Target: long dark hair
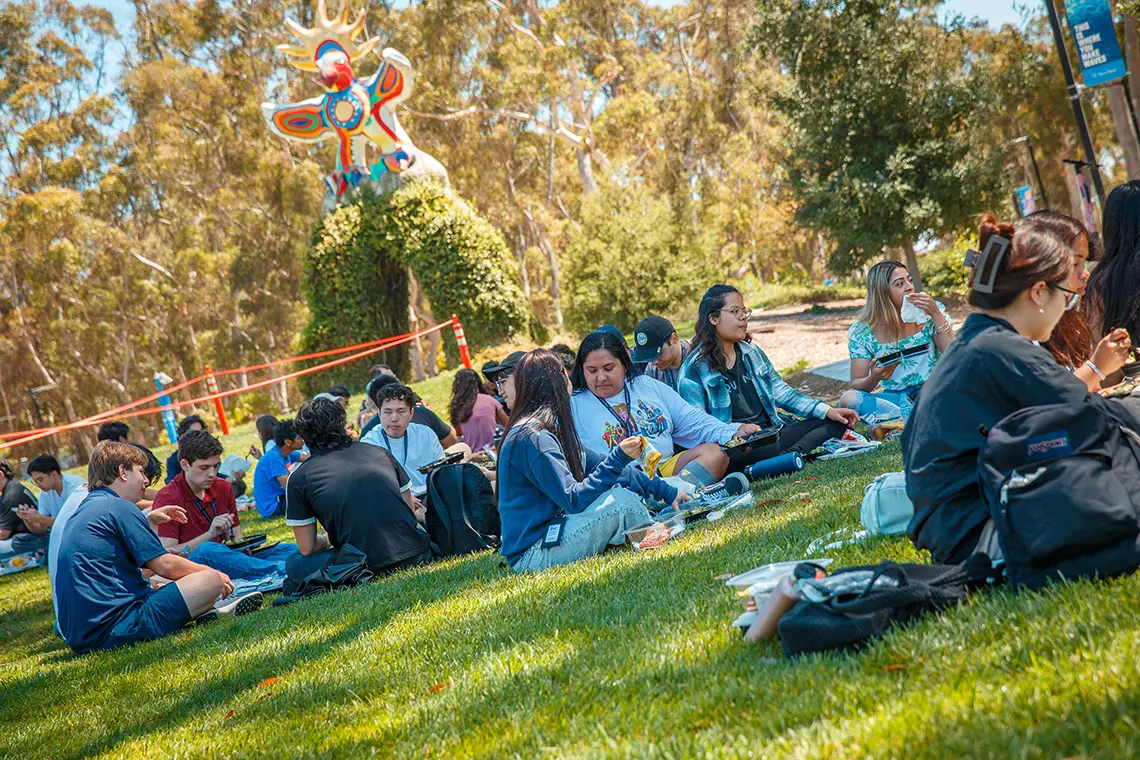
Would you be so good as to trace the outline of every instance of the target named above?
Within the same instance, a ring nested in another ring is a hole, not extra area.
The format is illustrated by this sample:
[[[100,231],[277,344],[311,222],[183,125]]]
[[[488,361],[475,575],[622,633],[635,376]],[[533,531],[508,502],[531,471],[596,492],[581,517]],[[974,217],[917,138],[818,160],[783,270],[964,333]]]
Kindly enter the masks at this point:
[[[514,374],[516,400],[503,437],[505,443],[513,427],[523,422],[536,425],[539,429],[550,431],[558,439],[568,468],[577,482],[585,478],[582,460],[581,445],[572,416],[564,366],[560,355],[548,350],[538,349],[524,355],[516,367]]]
[[[1114,188],[1105,201],[1103,217],[1103,253],[1087,284],[1092,306],[1099,308],[1101,317],[1100,332],[1105,335],[1115,328],[1126,328],[1131,336],[1140,335],[1140,180],[1133,180]]]
[[[587,335],[579,347],[570,377],[575,390],[583,390],[587,388],[584,370],[584,363],[588,355],[595,350],[605,350],[621,363],[626,377],[626,382],[632,381],[633,377],[638,373],[629,352],[621,338],[611,332],[599,330]],[[562,355],[555,353],[560,359]]]
[[[460,369],[454,378],[450,406],[450,418],[452,424],[464,424],[470,419],[473,413],[475,404],[480,391],[481,381],[478,373],[471,369]]]
[[[294,422],[297,431],[314,454],[336,450],[352,440],[345,431],[346,413],[339,403],[328,398],[315,398],[301,405]]]
[[[256,421],[256,429],[263,448],[266,446],[269,441],[273,440],[273,430],[278,421],[276,417],[272,415],[267,414],[259,417]]]
[[[1049,340],[1043,344],[1060,366],[1077,367],[1090,357],[1092,349],[1092,333],[1087,321],[1087,299],[1083,299],[1078,307],[1065,312],[1054,329]],[[1093,243],[1085,225],[1076,218],[1055,210],[1043,210],[1029,215],[1014,228],[1029,222],[1038,224],[1050,230],[1072,249],[1082,237],[1089,246],[1089,259],[1095,259]]]
[[[721,348],[720,340],[716,332],[716,327],[709,319],[714,315],[718,315],[723,308],[729,295],[734,294],[740,295],[740,291],[731,285],[717,284],[707,290],[700,301],[698,318],[693,341],[700,357],[705,359],[713,371],[723,373],[727,372],[726,359]],[[750,342],[752,337],[748,333],[743,341]]]

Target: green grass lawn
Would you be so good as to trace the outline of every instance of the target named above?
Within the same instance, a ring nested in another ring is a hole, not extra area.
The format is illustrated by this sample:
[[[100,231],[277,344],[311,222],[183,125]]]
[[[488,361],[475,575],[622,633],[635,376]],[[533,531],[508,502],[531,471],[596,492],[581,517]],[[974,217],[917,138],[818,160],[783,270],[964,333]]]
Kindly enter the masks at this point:
[[[869,455],[810,466],[806,483],[789,476],[757,486],[757,501],[781,500],[693,529],[654,553],[621,550],[539,575],[515,576],[487,553],[388,577],[365,587],[227,621],[131,648],[75,658],[51,633],[51,605],[44,570],[0,578],[1,757],[82,757],[630,757],[1130,757],[1140,748],[1135,716],[1140,707],[1140,582],[1134,577],[1106,583],[1068,585],[1017,597],[1005,589],[976,596],[967,605],[890,634],[863,652],[786,660],[775,642],[749,647],[729,625],[742,606],[720,578],[771,561],[802,558],[812,539],[857,522],[863,487],[876,473],[901,467],[896,444]],[[878,539],[832,552],[839,566],[883,559],[919,560],[905,538]],[[246,524],[286,535],[281,519]]]

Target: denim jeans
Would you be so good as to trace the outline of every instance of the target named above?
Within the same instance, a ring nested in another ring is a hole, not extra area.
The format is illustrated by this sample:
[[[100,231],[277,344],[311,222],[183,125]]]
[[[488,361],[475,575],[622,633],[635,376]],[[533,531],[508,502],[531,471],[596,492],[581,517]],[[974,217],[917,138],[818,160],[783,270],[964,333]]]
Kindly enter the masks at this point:
[[[516,572],[535,571],[570,563],[600,553],[609,545],[620,545],[625,542],[625,532],[653,521],[640,497],[625,488],[616,485],[601,496],[581,513],[567,515],[559,545],[543,549],[541,540],[525,552],[512,567]]]
[[[913,410],[918,388],[895,391],[883,391],[872,393],[852,389],[845,393],[840,405],[855,410],[867,424],[873,424],[900,419],[905,421]]]
[[[189,554],[189,559],[226,574],[233,580],[256,580],[272,574],[284,576],[286,561],[299,551],[296,545],[289,543],[281,544],[252,555],[230,549],[216,542],[208,541],[200,545]]]

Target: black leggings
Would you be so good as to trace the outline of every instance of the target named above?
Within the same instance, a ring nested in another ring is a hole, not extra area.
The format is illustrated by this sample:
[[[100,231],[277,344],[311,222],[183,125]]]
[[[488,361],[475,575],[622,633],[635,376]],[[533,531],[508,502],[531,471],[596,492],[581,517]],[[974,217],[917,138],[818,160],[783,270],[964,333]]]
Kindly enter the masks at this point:
[[[739,472],[757,462],[772,458],[781,454],[793,451],[806,455],[829,439],[842,437],[848,428],[844,423],[826,419],[806,419],[786,425],[780,429],[777,442],[737,454],[729,454],[728,472]]]

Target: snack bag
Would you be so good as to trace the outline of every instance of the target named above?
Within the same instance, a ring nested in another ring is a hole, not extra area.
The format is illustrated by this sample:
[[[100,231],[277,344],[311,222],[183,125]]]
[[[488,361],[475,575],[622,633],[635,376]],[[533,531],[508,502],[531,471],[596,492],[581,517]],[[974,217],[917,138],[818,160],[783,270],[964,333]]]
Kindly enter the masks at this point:
[[[662,458],[662,454],[653,446],[645,436],[641,436],[642,446],[638,461],[641,466],[651,480],[655,478],[658,466]]]

